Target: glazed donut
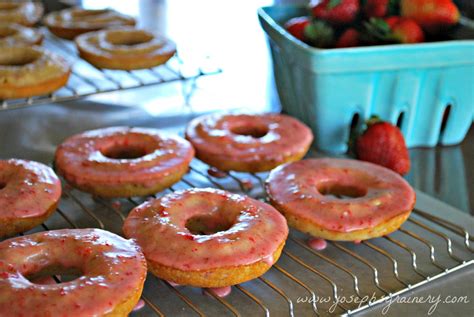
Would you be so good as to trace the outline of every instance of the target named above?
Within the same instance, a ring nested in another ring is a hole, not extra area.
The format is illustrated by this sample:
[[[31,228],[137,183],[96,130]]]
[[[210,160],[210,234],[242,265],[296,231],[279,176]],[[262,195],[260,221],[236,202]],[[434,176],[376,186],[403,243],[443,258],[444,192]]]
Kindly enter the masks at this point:
[[[171,136],[165,135],[155,129],[122,127],[113,127],[89,131],[70,137],[56,149],[55,164],[56,169],[72,186],[95,195],[105,197],[126,197],[150,195],[163,190],[181,179],[188,169],[189,164],[194,155],[194,151],[189,142],[177,136]]]
[[[34,46],[4,46],[0,51],[0,99],[23,98],[50,93],[58,89],[66,84],[70,74],[70,68],[67,62],[61,57],[40,47]]]
[[[98,10],[89,10],[78,8],[70,8],[48,14],[44,19],[43,22],[53,34],[59,37],[72,40],[77,36],[84,33],[90,32],[112,27],[129,26],[135,26],[135,19],[131,17],[122,14],[110,9]]]
[[[0,24],[0,46],[13,45],[41,45],[43,38],[43,34],[39,30],[31,28],[25,27],[19,24]]]
[[[408,217],[415,204],[415,192],[407,182],[398,174],[386,168],[371,163],[347,159],[309,159],[280,166],[271,172],[266,182],[266,189],[271,202],[277,209],[285,215],[290,226],[316,237],[332,240],[358,241],[383,236],[397,230]]]
[[[247,114],[233,115],[221,115],[217,114],[199,117],[191,121],[186,130],[186,137],[193,145],[196,151],[196,156],[202,161],[223,171],[260,172],[270,170],[281,164],[301,159],[307,152],[313,139],[312,131],[298,120],[286,115],[276,114],[251,115]]]
[[[230,286],[253,279],[263,274],[278,260],[288,234],[288,228],[284,217],[269,205],[251,198],[215,189],[189,189],[170,194],[155,200],[146,202],[132,210],[125,221],[123,229],[125,236],[136,240],[144,252],[150,271],[158,277],[178,284],[212,288]]]
[[[133,241],[122,238],[112,233],[97,229],[67,229],[42,232],[6,240],[0,243],[0,316],[128,316],[140,298],[147,272],[146,261],[140,249]],[[82,275],[74,280],[56,284],[39,284],[34,282],[38,277],[59,274],[72,274],[77,273]]]
[[[4,237],[9,236],[29,230],[45,221],[55,210],[58,202],[61,196],[61,183],[51,168],[37,162],[11,159],[9,160],[0,160],[0,237]]]
[[[75,41],[81,57],[99,68],[130,70],[136,69],[151,68],[165,63],[176,53],[176,45],[170,40],[164,37],[153,34],[144,30],[140,30],[131,28],[119,28],[87,33],[77,37]]]
[[[36,24],[41,18],[43,14],[44,9],[42,4],[38,2],[24,1],[0,1],[0,23],[14,23],[21,24],[27,26],[32,26]]]

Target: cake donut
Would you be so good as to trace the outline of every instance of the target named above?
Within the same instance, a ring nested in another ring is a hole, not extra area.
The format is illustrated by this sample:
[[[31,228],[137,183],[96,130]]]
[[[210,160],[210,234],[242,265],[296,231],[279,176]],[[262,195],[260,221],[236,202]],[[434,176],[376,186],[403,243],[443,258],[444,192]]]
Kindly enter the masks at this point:
[[[166,135],[155,129],[146,128],[113,127],[89,131],[73,136],[64,141],[57,149],[55,156],[55,168],[72,186],[95,195],[105,197],[126,197],[150,195],[163,190],[181,179],[188,169],[189,164],[194,155],[194,151],[189,142],[177,136]]]
[[[38,45],[42,43],[43,38],[43,34],[39,30],[31,28],[25,27],[19,24],[0,24],[0,46],[11,45]]]
[[[4,46],[0,51],[0,99],[23,98],[50,93],[58,89],[66,84],[70,74],[70,66],[63,58],[56,54],[37,46],[31,46],[20,45],[16,46]]]
[[[53,34],[59,37],[72,40],[77,36],[84,33],[95,31],[107,28],[125,26],[135,26],[135,19],[110,9],[96,10],[89,10],[78,8],[70,8],[50,13],[43,19],[43,22]]]
[[[218,114],[199,117],[191,121],[186,130],[186,137],[193,145],[196,151],[196,156],[202,161],[223,171],[260,172],[270,170],[281,164],[301,159],[307,152],[313,139],[312,131],[297,119],[281,114],[266,114],[260,115],[240,114],[236,115],[232,114],[224,115]]]
[[[142,204],[131,211],[124,224],[123,231],[126,237],[134,239],[141,247],[147,260],[150,271],[156,276],[177,284],[211,288],[230,286],[253,279],[263,274],[278,260],[288,234],[288,228],[284,217],[271,206],[251,198],[220,190],[209,189],[190,189],[176,192]]]
[[[128,316],[140,298],[147,272],[146,261],[138,246],[132,240],[127,240],[112,233],[97,229],[65,229],[42,232],[14,238],[0,242],[0,316],[73,316],[77,317],[96,316]],[[37,282],[39,276],[79,273],[80,277],[71,281],[55,284],[41,284]]]
[[[153,34],[147,31],[131,28],[118,28],[86,33],[77,37],[75,40],[76,45],[81,57],[97,67],[102,68],[128,70],[148,68],[154,67],[166,63],[176,52],[176,47],[175,43],[165,37]]]
[[[47,166],[37,162],[14,159],[8,160],[0,160],[0,237],[4,237],[9,236],[29,230],[45,221],[55,210],[58,202],[61,196],[61,184],[58,178],[52,169]]]
[[[38,2],[24,1],[0,1],[0,22],[5,23],[14,23],[21,24],[27,26],[32,26],[36,24],[41,18],[43,14],[44,9],[42,4]]]
[[[266,189],[272,205],[285,215],[290,226],[316,237],[332,240],[358,241],[383,236],[397,230],[408,217],[415,204],[415,192],[407,182],[398,174],[386,168],[371,163],[347,159],[325,159],[309,159],[280,166],[271,172],[266,181]]]

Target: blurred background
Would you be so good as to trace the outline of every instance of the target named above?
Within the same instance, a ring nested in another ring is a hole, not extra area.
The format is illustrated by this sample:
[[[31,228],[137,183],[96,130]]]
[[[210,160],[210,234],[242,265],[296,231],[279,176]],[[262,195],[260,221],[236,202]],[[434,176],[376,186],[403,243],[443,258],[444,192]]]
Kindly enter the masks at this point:
[[[139,19],[139,26],[149,30],[165,34],[177,42],[179,56],[185,66],[209,64],[222,68],[222,73],[192,80],[88,97],[86,100],[0,113],[0,141],[21,145],[30,159],[48,160],[56,144],[69,134],[93,128],[121,124],[147,125],[181,131],[184,124],[195,116],[212,111],[246,111],[253,112],[280,111],[280,105],[273,80],[272,69],[266,37],[257,19],[257,8],[276,3],[306,3],[306,1],[259,1],[255,0],[231,1],[204,0],[200,1],[172,0],[131,0],[127,1],[99,0],[84,0],[80,1],[44,1],[48,10],[54,10],[73,4],[95,9],[110,7]],[[407,178],[413,186],[467,213],[471,213],[474,205],[474,130],[472,126],[465,140],[459,145],[444,147],[410,149],[412,168]],[[474,1],[458,1],[464,15],[472,17]],[[2,156],[18,156],[18,149],[3,147]],[[41,136],[37,131],[51,131]],[[23,130],[21,135],[11,131]]]

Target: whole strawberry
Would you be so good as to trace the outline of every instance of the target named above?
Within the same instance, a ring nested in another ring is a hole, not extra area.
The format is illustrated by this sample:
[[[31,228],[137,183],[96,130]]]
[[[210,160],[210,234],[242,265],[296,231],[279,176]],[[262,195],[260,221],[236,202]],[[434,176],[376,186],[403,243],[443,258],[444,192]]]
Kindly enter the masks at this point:
[[[334,29],[328,24],[323,21],[316,20],[311,23],[305,28],[304,33],[305,42],[315,47],[320,48],[326,48],[334,46]]]
[[[417,24],[415,20],[409,18],[393,17],[385,19],[385,20],[389,26],[395,39],[402,43],[417,43],[424,42],[424,33],[421,27]]]
[[[332,24],[338,25],[342,25],[352,23],[356,18],[358,14],[360,9],[360,5],[359,0],[324,0],[318,1],[311,7],[313,17],[319,19],[324,20]]]
[[[419,43],[424,41],[425,37],[422,28],[412,19],[395,16],[384,19],[376,18],[371,18],[368,22],[364,22],[364,31],[361,37],[362,37],[365,42],[369,44],[380,44],[403,43]]]
[[[384,17],[388,15],[389,9],[390,0],[366,0],[363,6],[363,11],[366,17]]]
[[[335,47],[338,48],[354,47],[359,46],[360,42],[360,34],[356,29],[352,28],[348,28],[342,33],[336,42]]]
[[[377,121],[374,123],[369,120],[367,130],[356,140],[355,149],[358,159],[374,163],[388,168],[402,175],[404,175],[408,173],[410,169],[410,162],[408,150],[406,146],[404,138],[399,128],[387,122]]]
[[[291,19],[286,22],[284,26],[287,31],[299,40],[304,41],[305,37],[304,36],[304,31],[306,27],[307,26],[311,23],[310,18],[306,17],[302,16],[304,17],[296,17]]]
[[[418,23],[426,30],[430,32],[437,32],[438,30],[458,23],[460,18],[460,13],[457,7],[452,0],[401,0],[400,5],[402,16],[414,19]]]

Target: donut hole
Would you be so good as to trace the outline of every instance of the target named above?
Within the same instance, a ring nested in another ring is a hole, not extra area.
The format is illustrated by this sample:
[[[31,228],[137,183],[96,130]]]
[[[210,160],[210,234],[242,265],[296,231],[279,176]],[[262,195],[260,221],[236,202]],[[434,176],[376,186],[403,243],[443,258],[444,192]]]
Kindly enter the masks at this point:
[[[23,66],[28,64],[33,63],[40,57],[40,54],[32,50],[25,49],[20,47],[13,47],[11,53],[12,54],[4,54],[0,55],[0,65],[5,66]]]
[[[148,154],[148,151],[144,147],[136,145],[116,145],[105,149],[100,152],[107,157],[113,159],[135,159],[140,158]]]
[[[269,132],[268,127],[264,126],[238,126],[231,128],[231,132],[234,134],[253,137],[258,139],[263,137]]]
[[[4,189],[6,186],[7,185],[6,182],[4,182],[0,181],[0,190]]]
[[[75,280],[84,275],[84,272],[80,268],[76,267],[67,267],[60,265],[51,265],[40,269],[42,270],[27,275],[25,276],[31,283],[43,285],[44,284],[49,284],[62,283],[69,282]]]
[[[2,39],[11,36],[15,35],[18,31],[15,30],[15,29],[8,27],[0,27],[0,39]]]
[[[367,189],[358,186],[344,185],[333,183],[324,183],[317,188],[322,195],[327,196],[333,197],[339,199],[349,199],[362,197],[367,194]]]
[[[153,35],[146,32],[137,30],[131,31],[126,31],[109,32],[106,36],[106,40],[110,43],[114,45],[131,46],[142,44],[149,42],[153,40]]]
[[[230,228],[234,225],[235,221],[218,214],[213,215],[200,215],[192,217],[188,219],[185,226],[192,234],[197,235],[209,235],[228,230]]]
[[[5,3],[0,3],[0,11],[12,11],[17,10],[20,6],[20,4],[19,3],[7,2],[3,2]]]
[[[91,17],[91,18],[103,15],[109,12],[109,10],[79,10],[71,12],[71,16],[75,19],[86,18]]]

